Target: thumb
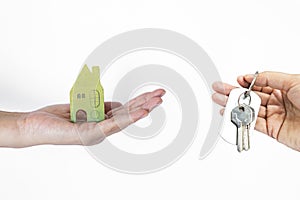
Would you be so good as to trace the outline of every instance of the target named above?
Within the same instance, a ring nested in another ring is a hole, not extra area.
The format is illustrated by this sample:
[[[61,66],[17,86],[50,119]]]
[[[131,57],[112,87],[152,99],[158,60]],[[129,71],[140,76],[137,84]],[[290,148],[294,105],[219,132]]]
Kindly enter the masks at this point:
[[[271,88],[280,90],[287,91],[291,88],[294,81],[294,77],[292,74],[288,74],[279,72],[273,72],[268,71],[260,73],[259,74],[256,80],[255,85],[261,87],[271,87]],[[254,75],[245,75],[243,79],[249,83],[251,83],[254,77],[252,76]]]

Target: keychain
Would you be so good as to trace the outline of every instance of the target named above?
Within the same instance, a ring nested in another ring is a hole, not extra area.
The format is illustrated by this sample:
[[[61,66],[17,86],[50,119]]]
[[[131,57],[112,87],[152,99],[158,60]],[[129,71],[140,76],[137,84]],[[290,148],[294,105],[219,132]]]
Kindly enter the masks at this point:
[[[239,88],[233,89],[230,93],[229,97],[224,114],[224,124],[222,132],[222,138],[229,143],[237,145],[238,152],[246,151],[250,149],[250,137],[251,133],[254,129],[258,114],[261,102],[260,97],[254,92],[252,90],[259,72],[256,72],[253,80],[250,85],[248,89],[243,88]]]

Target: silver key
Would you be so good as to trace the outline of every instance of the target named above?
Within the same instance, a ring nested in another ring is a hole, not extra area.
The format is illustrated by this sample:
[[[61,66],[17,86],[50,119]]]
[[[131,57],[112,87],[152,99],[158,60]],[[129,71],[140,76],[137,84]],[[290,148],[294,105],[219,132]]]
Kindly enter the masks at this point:
[[[241,104],[233,109],[231,113],[231,121],[236,125],[237,129],[237,140],[236,142],[237,146],[237,150],[240,152],[244,150],[249,150],[250,146],[249,134],[250,128],[251,123],[254,121],[255,113],[254,109],[248,105],[244,104]]]
[[[249,123],[246,125],[245,126],[246,129],[245,129],[243,141],[243,150],[247,150],[246,151],[250,149],[250,131],[251,123],[254,121],[255,117],[255,111],[252,107],[248,106],[250,110],[249,111],[251,114],[251,119],[250,123]]]

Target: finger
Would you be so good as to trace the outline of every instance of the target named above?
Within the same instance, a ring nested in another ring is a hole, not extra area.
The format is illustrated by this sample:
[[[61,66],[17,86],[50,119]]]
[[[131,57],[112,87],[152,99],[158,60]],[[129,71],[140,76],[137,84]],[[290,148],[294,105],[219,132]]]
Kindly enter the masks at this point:
[[[270,88],[281,90],[288,91],[291,87],[293,83],[294,76],[290,74],[283,73],[277,72],[263,72],[258,74],[255,84],[256,86],[265,87],[272,87]],[[245,75],[244,78],[249,84],[252,81],[254,76],[252,75]]]
[[[162,97],[155,97],[151,99],[143,105],[142,104],[142,108],[149,111],[150,112],[156,107],[162,103],[164,101],[160,98]]]
[[[238,76],[237,81],[241,87],[248,88],[249,87],[251,82],[247,82],[244,77],[245,76]]]
[[[144,104],[152,98],[157,97],[161,97],[165,94],[165,90],[161,89],[159,89],[152,92],[146,93],[145,93],[131,100],[126,104],[124,105],[129,107],[132,108],[137,107],[142,105]]]
[[[268,135],[267,132],[267,126],[266,119],[264,118],[258,117],[256,122],[255,129],[256,130],[265,134]]]
[[[256,122],[255,129],[256,130],[269,136],[269,137],[273,137],[271,138],[277,139],[277,136],[279,135],[270,134],[270,130],[269,132],[267,125],[268,127],[267,120],[264,118],[259,117]]]
[[[273,91],[273,89],[269,87],[261,87],[255,86],[251,89],[256,92],[261,99],[261,105],[265,106],[266,104],[267,106],[268,100],[269,102],[270,95]],[[237,79],[238,83],[243,87],[247,88],[251,85],[250,84],[246,79],[245,81],[244,76],[239,76]]]
[[[258,113],[258,117],[263,118],[265,119],[266,117],[267,110],[265,106],[260,106],[259,112]]]
[[[252,80],[253,80],[253,78],[251,79],[245,79],[246,76],[249,76],[247,75],[245,76],[238,76],[237,81],[240,85],[241,86],[245,88],[249,88],[250,85]],[[270,86],[264,87],[259,87],[261,86],[254,85],[252,89],[253,91],[257,91],[262,92],[267,94],[271,94],[273,92],[273,88],[269,87]]]
[[[149,112],[147,110],[143,109],[137,109],[139,110],[132,111],[127,114],[120,115],[116,115],[104,121],[98,123],[98,124],[105,135],[108,136],[114,133],[118,132],[133,123],[147,116]]]
[[[134,110],[143,109],[148,110],[150,112],[156,107],[162,103],[162,101],[161,97],[154,97],[144,104],[137,107],[130,108],[128,107],[124,107],[123,105],[122,109],[114,110],[113,109],[110,113],[109,111],[108,117],[111,117],[117,115],[125,114],[130,112]]]
[[[261,104],[262,106],[266,106],[268,104],[270,97],[270,95],[262,92],[254,92],[260,97],[261,101]]]
[[[123,105],[119,102],[105,102],[105,113],[109,112],[111,110],[122,106]]]
[[[227,103],[228,99],[228,96],[218,93],[214,93],[212,96],[212,100],[219,105],[225,107]]]
[[[110,116],[117,112],[124,110],[122,109],[127,109],[129,110],[142,105],[144,104],[152,98],[157,97],[161,97],[165,94],[165,90],[161,89],[159,89],[152,92],[145,93],[131,100],[123,106],[112,110],[108,112],[107,113],[108,116]]]
[[[267,94],[271,94],[272,93],[274,89],[268,86],[266,87],[262,87],[261,93],[262,92]]]
[[[213,83],[212,87],[214,91],[216,91],[218,93],[225,95],[229,95],[232,89],[236,88],[237,87],[230,85],[226,83],[218,82],[214,82],[216,83]]]
[[[245,88],[249,88],[250,85],[252,80],[249,82],[245,79],[245,76],[238,76],[237,81],[241,87]],[[263,87],[261,87],[254,85],[252,89],[252,91],[262,91]],[[252,76],[254,76],[253,74]]]

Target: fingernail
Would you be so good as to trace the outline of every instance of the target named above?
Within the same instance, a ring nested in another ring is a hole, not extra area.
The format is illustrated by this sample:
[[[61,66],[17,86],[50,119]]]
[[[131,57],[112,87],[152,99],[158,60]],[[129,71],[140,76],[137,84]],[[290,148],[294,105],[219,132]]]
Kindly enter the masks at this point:
[[[152,92],[155,92],[155,95],[159,96],[163,96],[166,92],[164,89],[158,89]]]

